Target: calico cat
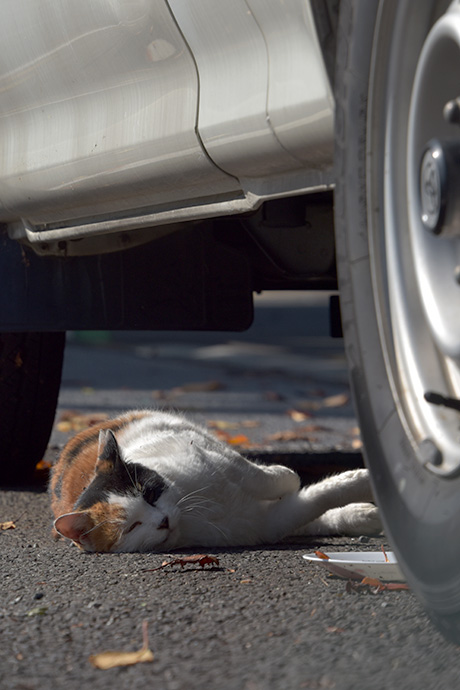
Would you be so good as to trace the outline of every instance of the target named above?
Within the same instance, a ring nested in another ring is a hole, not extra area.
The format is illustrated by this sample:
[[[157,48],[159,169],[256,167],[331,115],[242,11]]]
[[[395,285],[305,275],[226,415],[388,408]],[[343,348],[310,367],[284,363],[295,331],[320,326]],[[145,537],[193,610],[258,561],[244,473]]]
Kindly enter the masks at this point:
[[[371,504],[372,498],[367,470],[354,470],[342,473],[301,489],[298,474],[281,465],[261,466],[244,458],[235,450],[219,441],[202,428],[180,416],[160,411],[133,411],[96,425],[78,434],[68,442],[53,470],[50,483],[51,503],[55,518],[53,530],[55,537],[64,536],[85,550],[103,552],[163,551],[192,546],[239,546],[274,543],[292,534],[375,534],[381,530],[376,507]]]

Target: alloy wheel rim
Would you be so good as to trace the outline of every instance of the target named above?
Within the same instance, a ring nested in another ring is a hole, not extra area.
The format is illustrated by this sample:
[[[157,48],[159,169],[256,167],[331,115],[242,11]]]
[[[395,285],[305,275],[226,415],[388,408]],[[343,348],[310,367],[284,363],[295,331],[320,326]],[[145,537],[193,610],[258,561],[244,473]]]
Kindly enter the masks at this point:
[[[460,312],[460,267],[460,222],[455,222],[455,201],[449,187],[457,167],[451,165],[452,152],[460,141],[460,127],[446,120],[444,109],[446,104],[459,96],[453,85],[460,86],[460,3],[455,2],[440,12],[436,3],[424,7],[425,17],[415,16],[423,10],[409,1],[398,3],[396,28],[388,58],[391,63],[386,78],[384,156],[380,162],[383,185],[379,202],[383,205],[384,231],[383,246],[381,228],[374,227],[371,258],[379,303],[377,312],[390,314],[389,320],[381,316],[381,339],[386,345],[387,364],[400,417],[420,463],[431,472],[448,478],[460,474],[460,416],[457,411],[434,405],[425,399],[426,393],[432,391],[448,397],[460,398],[460,318],[454,319]],[[375,198],[370,198],[371,209],[376,207]],[[381,275],[381,265],[385,266],[385,276]]]

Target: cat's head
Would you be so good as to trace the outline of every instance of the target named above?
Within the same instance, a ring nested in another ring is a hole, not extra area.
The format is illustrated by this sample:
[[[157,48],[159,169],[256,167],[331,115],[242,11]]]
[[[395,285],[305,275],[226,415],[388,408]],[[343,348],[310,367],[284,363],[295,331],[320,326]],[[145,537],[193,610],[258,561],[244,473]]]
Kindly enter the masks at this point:
[[[54,521],[54,527],[59,534],[74,541],[81,549],[94,552],[144,551],[172,547],[177,537],[180,512],[174,499],[172,487],[156,472],[138,463],[125,462],[120,448],[112,431],[100,431],[98,458],[95,469],[95,476],[77,501],[74,511],[60,516]]]

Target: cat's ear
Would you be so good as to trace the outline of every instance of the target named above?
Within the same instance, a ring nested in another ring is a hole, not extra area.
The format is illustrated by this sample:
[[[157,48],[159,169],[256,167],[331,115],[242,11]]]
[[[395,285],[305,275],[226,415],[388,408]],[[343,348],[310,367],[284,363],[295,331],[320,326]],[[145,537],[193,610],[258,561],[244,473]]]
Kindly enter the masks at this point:
[[[59,516],[54,523],[54,527],[58,533],[76,543],[87,550],[91,550],[91,531],[94,526],[93,521],[87,512],[74,512]]]
[[[108,429],[99,431],[98,450],[98,459],[96,467],[97,471],[106,471],[113,470],[118,465],[122,463],[121,451],[112,430]]]

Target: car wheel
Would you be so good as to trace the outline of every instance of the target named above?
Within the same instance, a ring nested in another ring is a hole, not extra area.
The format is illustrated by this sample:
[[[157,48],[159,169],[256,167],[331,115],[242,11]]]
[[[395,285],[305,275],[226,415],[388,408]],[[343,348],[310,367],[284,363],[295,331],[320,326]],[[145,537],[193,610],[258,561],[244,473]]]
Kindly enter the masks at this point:
[[[460,3],[429,0],[421,3],[411,0],[342,0],[336,73],[336,244],[343,328],[354,399],[374,488],[387,533],[410,585],[440,629],[452,640],[460,644],[460,415],[455,406],[460,394],[460,124]]]
[[[0,333],[0,485],[25,484],[33,478],[35,466],[43,457],[53,425],[61,377],[65,339],[65,333]]]

